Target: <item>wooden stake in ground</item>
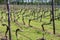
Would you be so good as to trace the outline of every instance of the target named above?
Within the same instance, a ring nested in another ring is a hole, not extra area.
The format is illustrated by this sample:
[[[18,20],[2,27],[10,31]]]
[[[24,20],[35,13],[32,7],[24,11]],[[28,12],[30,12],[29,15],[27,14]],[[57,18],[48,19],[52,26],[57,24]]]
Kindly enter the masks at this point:
[[[52,15],[53,27],[53,34],[55,34],[55,25],[54,14],[54,0],[52,0]]]
[[[9,0],[6,0],[7,4],[7,8],[8,14],[8,21],[9,33],[9,40],[11,40],[11,34],[10,23],[10,7]]]

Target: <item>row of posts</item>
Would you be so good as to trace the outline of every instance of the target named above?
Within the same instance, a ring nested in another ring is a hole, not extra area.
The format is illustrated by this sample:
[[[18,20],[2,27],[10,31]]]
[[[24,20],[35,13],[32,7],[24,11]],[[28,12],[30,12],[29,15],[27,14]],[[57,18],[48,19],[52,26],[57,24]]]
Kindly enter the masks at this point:
[[[6,4],[8,13],[8,23],[9,31],[8,29],[9,33],[9,40],[12,40],[11,36],[11,32],[10,21],[10,2],[9,1],[11,0],[6,0]],[[51,4],[52,8],[52,14],[53,26],[53,34],[55,34],[55,25],[54,14],[54,0],[52,0],[52,6]]]

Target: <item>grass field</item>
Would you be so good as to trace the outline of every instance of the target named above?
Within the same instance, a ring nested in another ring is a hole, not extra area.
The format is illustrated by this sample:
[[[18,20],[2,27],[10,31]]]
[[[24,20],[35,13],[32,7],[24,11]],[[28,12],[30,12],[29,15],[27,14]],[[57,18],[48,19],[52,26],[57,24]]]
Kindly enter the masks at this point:
[[[10,24],[11,24],[11,34],[12,34],[12,40],[17,40],[18,39],[18,40],[36,40],[43,37],[43,33],[44,33],[44,37],[46,40],[60,40],[60,8],[56,8],[54,12],[55,12],[55,16],[54,16],[56,20],[55,20],[55,26],[56,26],[56,29],[55,30],[56,30],[56,34],[55,35],[53,34],[53,25],[52,25],[52,20],[50,24],[51,15],[50,14],[51,14],[51,8],[45,8],[45,7],[42,7],[40,8],[40,7],[37,8],[36,6],[35,7],[34,6],[32,7],[33,6],[21,7],[20,6],[19,7],[17,6],[13,8],[13,6],[12,5],[10,10],[11,10],[11,23]],[[0,38],[4,37],[4,35],[6,30],[6,27],[5,26],[2,26],[2,24],[7,24],[8,22],[7,22],[7,10],[6,10],[2,7],[2,8],[0,7]],[[46,30],[44,32],[42,31],[42,28],[41,25],[44,23],[47,24],[50,23],[49,25],[44,25],[44,29]],[[18,37],[17,38],[15,33],[16,33],[16,29],[18,29],[18,28],[23,31],[22,32],[21,31],[18,31]],[[31,26],[29,26],[29,19],[31,19],[31,21],[30,24]],[[42,18],[40,17],[42,15]],[[14,22],[14,20],[16,21]],[[25,21],[23,22],[23,21]],[[24,23],[26,23],[24,24]],[[31,27],[31,26],[33,26]],[[42,19],[42,20],[41,20]],[[8,35],[8,34],[7,35]]]

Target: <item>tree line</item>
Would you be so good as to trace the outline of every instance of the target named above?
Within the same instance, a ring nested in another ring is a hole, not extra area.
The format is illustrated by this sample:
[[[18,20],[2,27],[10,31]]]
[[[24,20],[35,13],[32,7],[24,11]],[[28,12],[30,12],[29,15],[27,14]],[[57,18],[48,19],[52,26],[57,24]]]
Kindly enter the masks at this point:
[[[50,2],[27,2],[29,3],[25,2],[11,2],[11,0],[10,1],[11,5],[12,4],[16,3],[14,4],[51,4],[51,0]],[[60,0],[54,0],[54,4],[60,5],[58,4],[60,4]],[[6,0],[0,0],[0,4],[5,4]],[[23,1],[24,0],[22,0],[22,1]]]

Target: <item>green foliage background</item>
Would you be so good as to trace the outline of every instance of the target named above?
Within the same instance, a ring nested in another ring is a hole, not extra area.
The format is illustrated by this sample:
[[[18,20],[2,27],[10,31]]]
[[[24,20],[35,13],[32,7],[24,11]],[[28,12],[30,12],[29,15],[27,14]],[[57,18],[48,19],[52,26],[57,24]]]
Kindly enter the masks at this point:
[[[60,4],[60,0],[54,0],[55,3],[53,3],[59,5]],[[22,0],[22,2],[15,2],[15,3],[20,4],[27,4],[25,1],[24,3],[23,0]],[[0,0],[0,4],[2,4],[3,2],[3,5],[6,0]],[[34,2],[36,3],[30,2],[28,4],[37,4],[39,3],[37,2],[38,3]],[[47,2],[49,3],[41,3],[44,4],[50,4],[52,2]],[[13,4],[14,2],[10,2]],[[40,2],[39,4],[41,4]],[[12,0],[10,0],[10,1],[11,1]]]

